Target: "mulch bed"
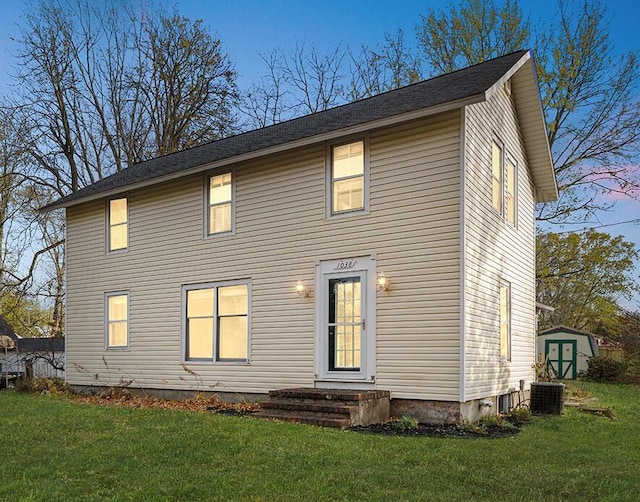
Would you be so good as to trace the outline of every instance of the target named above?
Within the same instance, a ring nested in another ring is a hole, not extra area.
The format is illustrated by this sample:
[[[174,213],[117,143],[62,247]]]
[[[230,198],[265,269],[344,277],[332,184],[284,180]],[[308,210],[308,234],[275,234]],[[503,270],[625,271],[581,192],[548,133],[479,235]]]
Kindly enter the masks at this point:
[[[199,395],[185,400],[173,400],[160,398],[152,396],[145,396],[135,395],[128,392],[118,392],[109,391],[94,395],[75,395],[74,401],[81,403],[100,405],[112,405],[137,408],[171,409],[175,410],[209,412],[238,416],[248,415],[259,411],[260,407],[257,403],[228,403],[218,400],[215,396],[209,397]]]
[[[398,429],[397,422],[392,421],[384,423],[370,425],[368,426],[355,426],[348,429],[352,431],[364,433],[378,434],[400,436],[420,436],[443,437],[476,438],[499,438],[512,437],[520,432],[520,428],[510,428],[495,426],[485,426],[483,429],[466,426],[459,426],[455,424],[431,424],[419,423],[416,429],[406,429],[404,430]]]

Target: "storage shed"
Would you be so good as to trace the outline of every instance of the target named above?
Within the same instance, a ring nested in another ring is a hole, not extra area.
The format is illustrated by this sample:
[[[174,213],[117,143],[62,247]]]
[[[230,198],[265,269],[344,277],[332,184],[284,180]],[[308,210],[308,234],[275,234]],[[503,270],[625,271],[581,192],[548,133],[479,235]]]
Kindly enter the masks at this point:
[[[557,326],[538,333],[538,356],[546,359],[556,376],[562,379],[575,379],[579,373],[588,369],[588,359],[598,355],[598,349],[596,337],[592,333],[563,326]]]

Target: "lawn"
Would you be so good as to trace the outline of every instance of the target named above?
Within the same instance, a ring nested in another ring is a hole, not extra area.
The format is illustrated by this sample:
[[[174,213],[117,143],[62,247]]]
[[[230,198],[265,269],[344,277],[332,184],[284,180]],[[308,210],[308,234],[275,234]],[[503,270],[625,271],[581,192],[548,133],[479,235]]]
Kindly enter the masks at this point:
[[[640,489],[640,387],[580,383],[581,387],[598,397],[597,405],[614,409],[616,421],[567,408],[563,417],[539,417],[514,437],[499,439],[476,439],[382,436],[199,412],[130,408],[81,404],[62,398],[23,394],[5,390],[0,392],[0,500],[338,500],[637,500]]]

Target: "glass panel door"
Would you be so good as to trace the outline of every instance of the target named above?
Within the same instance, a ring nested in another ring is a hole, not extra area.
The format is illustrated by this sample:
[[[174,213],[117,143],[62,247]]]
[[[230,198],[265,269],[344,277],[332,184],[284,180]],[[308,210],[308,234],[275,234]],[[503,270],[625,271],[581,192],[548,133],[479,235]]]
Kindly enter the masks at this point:
[[[365,327],[362,309],[363,302],[362,293],[362,282],[360,276],[354,276],[329,279],[328,341],[329,371],[359,371],[361,364],[361,350],[362,334]]]

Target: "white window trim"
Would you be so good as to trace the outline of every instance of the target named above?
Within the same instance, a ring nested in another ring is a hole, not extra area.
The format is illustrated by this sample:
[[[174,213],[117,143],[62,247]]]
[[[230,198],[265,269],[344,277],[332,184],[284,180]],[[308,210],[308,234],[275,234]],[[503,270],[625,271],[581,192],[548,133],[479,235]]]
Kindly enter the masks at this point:
[[[104,296],[104,346],[105,350],[114,351],[118,351],[129,350],[130,346],[130,324],[131,320],[130,315],[130,291],[126,290],[122,290],[120,291],[114,291],[106,292]],[[118,296],[127,296],[127,332],[126,336],[127,344],[122,346],[113,346],[109,345],[109,326],[110,322],[109,315],[109,298]]]
[[[183,285],[182,289],[181,320],[182,318],[181,339],[181,362],[188,364],[214,364],[218,365],[233,364],[251,364],[251,323],[252,287],[250,279],[236,280]],[[192,290],[211,289],[215,289],[217,294],[217,288],[236,285],[247,285],[247,355],[246,359],[217,359],[219,341],[218,322],[217,301],[214,305],[213,318],[214,316],[213,351],[212,358],[189,359],[187,356],[187,328],[188,324],[187,311],[187,293]]]
[[[124,195],[118,195],[120,196],[111,197],[106,199],[106,206],[105,210],[106,214],[106,224],[105,233],[106,253],[109,254],[117,254],[129,252],[130,242],[130,201],[128,196]],[[125,198],[127,206],[126,208],[127,212],[126,220],[127,230],[127,247],[111,250],[111,216],[110,203],[115,200],[119,200]]]
[[[222,169],[218,169],[204,173],[203,190],[203,223],[204,221],[203,234],[205,239],[212,239],[234,235],[236,231],[236,167],[228,166]],[[210,189],[210,178],[216,176],[222,175],[227,173],[231,173],[231,226],[230,230],[223,232],[209,233],[210,221],[209,223],[210,207],[209,201]]]
[[[499,306],[499,313],[498,317],[499,321],[498,325],[499,343],[499,356],[502,361],[509,362],[512,360],[512,302],[512,286],[511,282],[501,278],[499,282],[498,302]],[[508,355],[505,357],[502,353],[502,341],[501,337],[502,317],[501,292],[503,287],[507,289],[507,349]]]
[[[370,196],[370,139],[368,134],[343,138],[326,143],[325,154],[325,195],[326,219],[337,219],[355,217],[369,214],[370,208],[369,202]],[[363,141],[364,166],[363,181],[363,208],[359,209],[341,212],[333,214],[333,148],[344,145],[357,142]]]

